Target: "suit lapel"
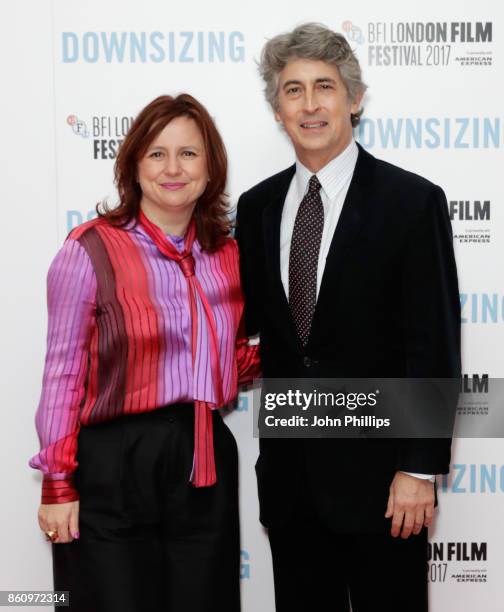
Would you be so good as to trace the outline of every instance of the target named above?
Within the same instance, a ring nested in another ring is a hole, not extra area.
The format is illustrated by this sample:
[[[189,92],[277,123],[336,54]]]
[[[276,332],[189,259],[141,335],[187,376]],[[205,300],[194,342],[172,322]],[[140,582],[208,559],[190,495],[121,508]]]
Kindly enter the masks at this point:
[[[326,260],[312,325],[308,348],[316,337],[324,333],[324,326],[323,313],[327,311],[327,305],[334,300],[334,278],[344,263],[345,258],[358,235],[367,216],[366,211],[370,201],[369,195],[371,188],[375,163],[375,158],[359,146],[359,152],[355,169],[330,246]]]
[[[283,330],[285,338],[290,340],[293,349],[300,352],[302,348],[293,322],[287,297],[281,279],[280,256],[280,232],[282,213],[289,186],[295,173],[295,164],[279,175],[277,180],[271,190],[270,202],[263,211],[263,225],[265,256],[267,264],[268,279],[272,286],[275,303],[270,306],[279,313],[278,320],[279,327]]]

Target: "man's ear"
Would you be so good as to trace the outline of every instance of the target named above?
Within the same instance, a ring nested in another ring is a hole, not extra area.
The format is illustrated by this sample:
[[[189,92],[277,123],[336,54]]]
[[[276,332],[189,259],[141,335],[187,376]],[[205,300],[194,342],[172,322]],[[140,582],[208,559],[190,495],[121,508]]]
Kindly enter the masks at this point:
[[[362,92],[357,93],[357,94],[352,102],[351,107],[351,114],[355,114],[360,110],[363,97],[363,92]]]

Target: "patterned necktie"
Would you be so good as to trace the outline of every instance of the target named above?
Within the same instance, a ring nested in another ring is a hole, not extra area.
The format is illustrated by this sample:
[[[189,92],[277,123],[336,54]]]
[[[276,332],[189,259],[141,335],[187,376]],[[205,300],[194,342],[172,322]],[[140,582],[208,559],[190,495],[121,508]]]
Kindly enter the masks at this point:
[[[289,303],[296,329],[301,341],[304,347],[308,340],[316,303],[317,285],[317,273],[319,253],[324,222],[324,211],[320,193],[321,184],[315,174],[310,178],[308,191],[301,202],[296,217],[292,236],[289,260]]]

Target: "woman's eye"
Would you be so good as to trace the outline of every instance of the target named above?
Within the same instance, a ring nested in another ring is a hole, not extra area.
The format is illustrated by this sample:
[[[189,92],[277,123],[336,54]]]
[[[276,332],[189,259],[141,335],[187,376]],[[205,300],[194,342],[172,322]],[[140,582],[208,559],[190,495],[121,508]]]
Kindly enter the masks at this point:
[[[156,159],[160,159],[162,156],[163,155],[161,151],[155,151],[151,153],[149,157]]]
[[[183,156],[190,157],[192,157],[196,155],[193,151],[184,151],[183,154]]]

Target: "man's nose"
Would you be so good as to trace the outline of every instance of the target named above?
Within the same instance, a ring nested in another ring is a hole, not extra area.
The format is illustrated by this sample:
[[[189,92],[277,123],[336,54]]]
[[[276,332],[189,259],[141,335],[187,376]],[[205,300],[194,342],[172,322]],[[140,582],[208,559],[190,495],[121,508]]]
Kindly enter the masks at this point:
[[[305,111],[309,113],[313,113],[317,111],[320,107],[318,99],[317,92],[313,90],[306,90],[304,98],[304,103]]]

